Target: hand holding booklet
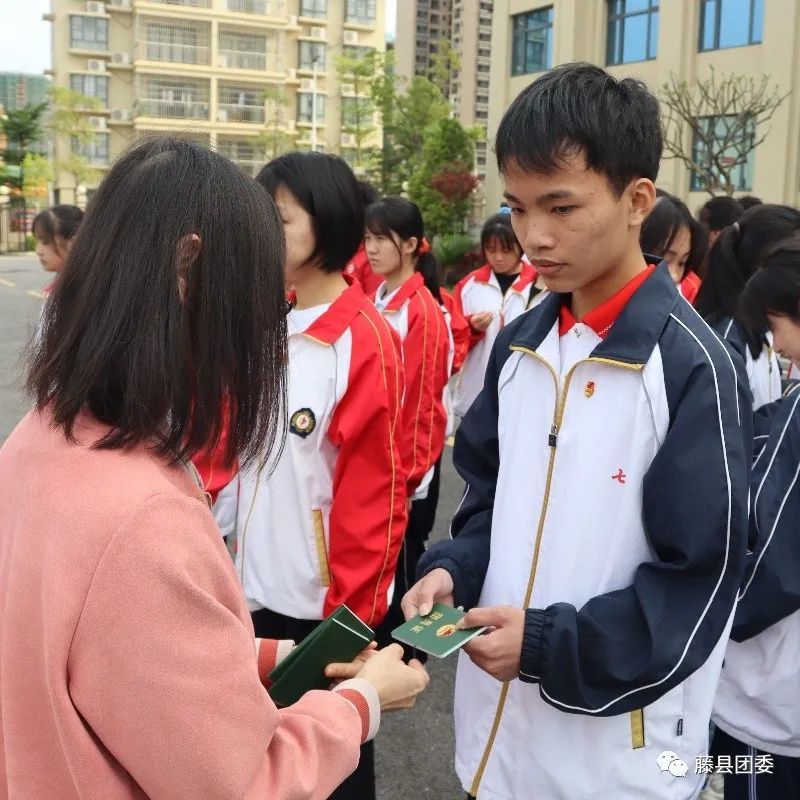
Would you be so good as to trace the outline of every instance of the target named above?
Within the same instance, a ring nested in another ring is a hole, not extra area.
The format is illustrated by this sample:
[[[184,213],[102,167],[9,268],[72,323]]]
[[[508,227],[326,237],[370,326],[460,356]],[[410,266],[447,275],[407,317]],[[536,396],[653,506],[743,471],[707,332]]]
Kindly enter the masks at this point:
[[[391,632],[394,639],[438,658],[444,658],[459,649],[472,639],[486,630],[485,627],[462,629],[456,627],[458,622],[465,616],[465,612],[437,602],[426,616],[416,616]]]
[[[350,662],[374,640],[374,631],[364,623],[346,606],[342,605],[318,626],[282,661],[269,674],[271,685],[268,691],[275,705],[287,706],[296,702],[308,691],[315,689],[327,689],[332,681],[324,675],[325,669],[330,663]]]

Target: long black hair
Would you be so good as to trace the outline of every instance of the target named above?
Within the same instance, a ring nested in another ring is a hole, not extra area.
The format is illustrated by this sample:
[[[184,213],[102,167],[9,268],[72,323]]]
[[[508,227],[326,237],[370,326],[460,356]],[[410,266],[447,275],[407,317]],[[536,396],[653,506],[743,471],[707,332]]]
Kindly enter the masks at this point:
[[[480,239],[481,248],[485,257],[486,246],[493,240],[497,240],[505,250],[517,250],[521,259],[523,249],[512,227],[510,215],[505,213],[498,213],[488,218],[485,222],[482,229]]]
[[[696,300],[696,309],[712,326],[727,318],[733,318],[743,323],[750,333],[748,344],[754,357],[761,351],[761,342],[757,331],[750,330],[737,313],[739,298],[747,282],[755,272],[764,254],[772,245],[800,230],[800,211],[785,205],[760,204],[753,207],[743,214],[738,221],[723,231],[712,248],[708,260],[708,268]]]
[[[40,409],[49,406],[55,423],[71,438],[77,416],[85,410],[112,428],[97,446],[104,449],[125,448],[153,442],[159,453],[175,461],[218,443],[227,416],[227,461],[238,457],[245,465],[270,450],[280,430],[285,381],[286,332],[283,266],[286,246],[278,213],[266,191],[223,157],[198,144],[169,136],[137,142],[113,167],[92,200],[54,291],[45,307],[42,334],[31,356],[27,385]],[[199,252],[189,253],[192,235],[200,237]]]
[[[366,213],[366,229],[375,235],[391,237],[392,232],[397,234],[401,240],[416,238],[417,244],[412,256],[415,260],[415,270],[421,273],[427,288],[438,302],[442,302],[440,290],[441,286],[440,268],[437,260],[428,242],[427,248],[422,244],[425,236],[422,215],[417,205],[403,198],[397,197],[385,197],[368,206]]]
[[[760,267],[747,283],[739,300],[739,314],[750,329],[759,332],[766,332],[770,327],[767,314],[773,314],[786,316],[800,323],[800,235],[796,234],[771,247],[763,257]]]
[[[316,245],[308,261],[317,263],[321,271],[332,273],[342,270],[357,250],[363,238],[364,224],[364,201],[361,187],[347,162],[337,156],[315,152],[295,152],[280,156],[264,166],[257,177],[257,181],[264,186],[273,198],[280,187],[286,188],[312,218]]]
[[[73,239],[84,216],[84,212],[77,206],[65,204],[61,204],[40,212],[33,221],[32,232],[37,239],[44,244],[58,244],[58,240],[69,241]]]
[[[640,245],[643,252],[661,258],[670,248],[683,227],[687,228],[690,235],[690,250],[684,274],[690,269],[698,270],[704,261],[708,243],[708,236],[703,226],[695,220],[687,206],[678,198],[665,192],[661,192],[651,212],[642,224],[640,234]]]

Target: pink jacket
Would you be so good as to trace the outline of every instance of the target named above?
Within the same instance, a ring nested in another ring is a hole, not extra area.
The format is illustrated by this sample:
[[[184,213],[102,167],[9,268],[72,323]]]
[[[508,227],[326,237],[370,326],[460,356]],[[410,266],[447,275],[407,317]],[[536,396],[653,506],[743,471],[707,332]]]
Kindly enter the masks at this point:
[[[256,640],[234,569],[204,496],[186,469],[171,467],[144,448],[128,452],[90,449],[107,430],[85,414],[78,420],[72,445],[50,423],[49,413],[30,412],[0,450],[0,746],[0,797],[13,799],[181,800],[325,798],[357,765],[360,743],[375,734],[380,717],[375,690],[363,681],[348,681],[333,692],[311,692],[287,709],[277,710],[261,682],[277,658],[278,643]]]

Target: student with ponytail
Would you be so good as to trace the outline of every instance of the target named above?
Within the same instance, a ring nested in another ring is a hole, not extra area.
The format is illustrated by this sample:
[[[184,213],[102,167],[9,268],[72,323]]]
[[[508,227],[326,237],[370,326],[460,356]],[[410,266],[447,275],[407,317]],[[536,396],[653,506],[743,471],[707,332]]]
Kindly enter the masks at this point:
[[[707,272],[695,304],[698,312],[745,360],[747,375],[753,397],[754,410],[781,397],[780,364],[773,350],[771,334],[753,331],[740,321],[737,311],[739,298],[748,280],[756,271],[763,255],[770,246],[800,230],[800,211],[788,206],[767,204],[752,207],[735,223],[723,231],[716,241],[709,255]]]
[[[387,197],[369,206],[366,212],[365,247],[373,271],[385,278],[375,295],[375,304],[400,337],[406,386],[402,411],[403,462],[407,472],[407,498],[412,501],[409,523],[398,563],[393,601],[385,625],[388,630],[404,621],[398,602],[414,579],[417,561],[424,549],[424,542],[433,524],[438,487],[436,466],[443,450],[447,423],[444,396],[454,356],[452,338],[442,306],[438,265],[424,232],[422,216],[416,205],[403,198]]]

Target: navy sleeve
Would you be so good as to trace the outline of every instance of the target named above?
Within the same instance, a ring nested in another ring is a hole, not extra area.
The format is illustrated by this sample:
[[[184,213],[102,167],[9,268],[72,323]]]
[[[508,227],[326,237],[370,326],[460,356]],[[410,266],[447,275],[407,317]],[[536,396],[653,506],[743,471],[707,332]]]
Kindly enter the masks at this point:
[[[800,609],[800,481],[800,389],[784,398],[777,413],[765,448],[755,468],[751,482],[751,534],[755,537],[756,545],[754,552],[749,555],[731,636],[735,641],[743,641],[756,635]]]
[[[748,480],[752,448],[752,411],[747,384],[741,385],[731,358],[699,319],[674,320],[660,345],[670,410],[670,427],[643,480],[642,515],[653,558],[637,568],[629,587],[592,598],[580,609],[564,603],[527,611],[520,676],[523,681],[539,682],[542,698],[562,711],[603,716],[619,714],[648,705],[685,680],[705,662],[725,632],[733,610],[741,580],[746,547]]]
[[[437,542],[420,559],[417,572],[418,578],[438,567],[445,569],[453,576],[456,605],[469,609],[478,603],[489,562],[493,506],[499,466],[498,425],[498,379],[503,365],[511,353],[509,347],[515,327],[513,323],[501,331],[494,345],[487,368],[484,387],[463,419],[456,434],[453,458],[455,468],[465,482],[465,493],[451,524],[451,539]]]

